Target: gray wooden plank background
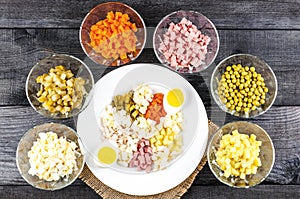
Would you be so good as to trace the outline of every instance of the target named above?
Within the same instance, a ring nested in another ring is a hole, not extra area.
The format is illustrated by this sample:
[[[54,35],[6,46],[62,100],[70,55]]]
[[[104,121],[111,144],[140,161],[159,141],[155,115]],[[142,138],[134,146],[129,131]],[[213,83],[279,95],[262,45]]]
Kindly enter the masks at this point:
[[[300,0],[245,1],[233,0],[224,1],[220,0],[200,1],[193,1],[189,0],[175,1],[160,0],[156,1],[144,1],[124,0],[123,2],[133,7],[143,18],[148,28],[148,41],[145,49],[135,63],[158,63],[152,48],[151,41],[153,30],[162,17],[176,10],[195,10],[201,12],[214,22],[219,32],[220,40],[220,49],[214,65],[210,68],[200,73],[184,76],[196,89],[204,103],[209,117],[213,122],[220,126],[228,122],[241,120],[221,111],[212,100],[209,90],[209,84],[211,73],[215,65],[227,56],[237,53],[250,53],[258,56],[267,62],[275,72],[278,82],[278,95],[274,105],[267,113],[254,119],[248,120],[261,126],[269,133],[274,143],[276,154],[276,159],[274,167],[270,175],[262,184],[250,189],[233,189],[221,184],[213,175],[207,166],[200,172],[192,186],[183,198],[300,198],[300,164],[296,161],[300,154],[300,87],[298,83],[300,79]],[[54,53],[64,53],[73,55],[85,61],[90,66],[96,81],[114,68],[107,69],[95,64],[84,55],[79,43],[78,34],[81,21],[90,9],[104,1],[62,0],[49,1],[41,0],[0,0],[0,198],[98,198],[97,194],[78,179],[72,186],[59,191],[49,192],[38,190],[28,185],[19,174],[15,162],[15,152],[19,140],[26,130],[36,125],[54,120],[41,117],[29,106],[25,94],[25,83],[27,75],[33,65],[39,60]],[[60,121],[75,128],[74,119]]]
[[[94,63],[86,57],[81,48],[78,37],[78,29],[0,29],[0,45],[3,49],[1,53],[0,62],[2,66],[0,69],[0,84],[5,86],[0,87],[0,105],[28,105],[28,101],[24,100],[25,94],[25,84],[27,76],[23,74],[28,74],[33,65],[39,60],[53,52],[71,54],[87,62],[94,74],[95,80],[99,79],[104,72],[105,68]],[[219,30],[220,36],[220,50],[214,64],[215,65],[229,55],[239,53],[247,53],[256,55],[267,62],[270,65],[277,77],[278,85],[278,95],[274,105],[300,105],[300,87],[295,82],[300,75],[300,69],[299,65],[300,61],[300,31],[264,30]],[[211,101],[207,92],[207,87],[209,87],[210,76],[214,67],[213,66],[203,72],[191,75],[183,75],[199,90],[205,104]],[[147,47],[138,59],[133,63],[159,63],[150,45],[147,45]],[[151,40],[151,35],[149,35],[147,40]],[[197,74],[198,78],[194,78]],[[7,87],[11,88],[8,91]]]
[[[165,15],[178,10],[188,10],[192,9],[200,12],[204,14],[214,22],[218,28],[231,29],[300,29],[299,16],[300,2],[296,0],[270,1],[254,1],[250,0],[244,1],[235,0],[223,1],[216,0],[204,1],[193,1],[189,0],[175,1],[160,0],[154,1],[146,1],[124,0],[123,2],[134,8],[143,18],[147,26],[155,26]],[[37,28],[45,27],[50,28],[54,27],[63,28],[78,28],[87,12],[102,2],[107,2],[102,0],[96,1],[83,1],[79,0],[67,1],[60,1],[32,0],[28,1],[20,0],[2,0],[0,4],[0,12],[2,16],[0,20],[0,27],[9,28],[15,27],[22,28],[32,27]]]

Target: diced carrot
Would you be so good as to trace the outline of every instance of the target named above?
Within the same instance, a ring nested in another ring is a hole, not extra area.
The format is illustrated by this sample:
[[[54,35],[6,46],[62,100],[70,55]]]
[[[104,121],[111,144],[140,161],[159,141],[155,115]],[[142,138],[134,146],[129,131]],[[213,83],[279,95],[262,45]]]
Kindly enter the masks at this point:
[[[109,11],[106,16],[106,19],[98,21],[96,24],[91,27],[90,36],[91,41],[90,44],[97,52],[101,53],[103,57],[116,59],[119,57],[123,60],[128,60],[127,53],[135,53],[136,49],[136,45],[137,39],[134,33],[136,30],[136,24],[129,21],[130,19],[128,14],[122,14],[122,12],[115,12]]]

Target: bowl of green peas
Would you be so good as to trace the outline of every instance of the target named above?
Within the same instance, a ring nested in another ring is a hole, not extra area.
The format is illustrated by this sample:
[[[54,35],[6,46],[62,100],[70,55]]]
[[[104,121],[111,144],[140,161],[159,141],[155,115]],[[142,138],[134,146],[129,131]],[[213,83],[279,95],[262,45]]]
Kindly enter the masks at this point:
[[[275,75],[270,66],[265,62],[253,55],[247,54],[236,54],[228,57],[221,61],[216,67],[213,72],[210,86],[212,95],[215,101],[222,110],[228,113],[239,117],[248,118],[252,118],[260,115],[266,112],[271,107],[275,100],[277,93],[277,80]]]

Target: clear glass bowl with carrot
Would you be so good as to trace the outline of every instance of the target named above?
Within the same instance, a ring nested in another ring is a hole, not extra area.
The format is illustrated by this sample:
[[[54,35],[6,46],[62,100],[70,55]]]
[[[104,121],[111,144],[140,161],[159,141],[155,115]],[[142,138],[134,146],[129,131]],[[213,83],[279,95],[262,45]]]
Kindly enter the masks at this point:
[[[144,47],[146,40],[146,30],[144,22],[140,15],[133,9],[127,5],[117,2],[109,2],[98,5],[87,14],[82,23],[80,29],[80,42],[83,49],[87,56],[97,63],[106,66],[121,66],[135,60],[140,54]]]

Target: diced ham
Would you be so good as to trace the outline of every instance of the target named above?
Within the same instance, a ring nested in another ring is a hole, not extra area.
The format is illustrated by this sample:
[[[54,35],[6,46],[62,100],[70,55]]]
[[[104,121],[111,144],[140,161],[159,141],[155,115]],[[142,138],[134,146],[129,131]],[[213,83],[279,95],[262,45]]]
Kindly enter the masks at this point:
[[[173,30],[171,33],[170,31],[170,35],[169,39],[171,40],[175,40],[176,38],[176,34]]]
[[[152,166],[148,165],[146,168],[146,172],[148,173],[152,170]]]
[[[180,22],[180,24],[187,24],[188,21],[184,16]]]
[[[140,171],[145,170],[146,172],[150,172],[152,168],[153,162],[151,156],[152,158],[152,149],[150,145],[150,141],[147,139],[142,138],[137,144],[136,151],[133,152],[133,156],[129,163],[129,167],[137,167],[137,170]]]
[[[179,68],[186,68],[192,70],[200,65],[204,64],[205,58],[207,52],[207,48],[209,44],[211,39],[207,36],[202,34],[193,23],[184,17],[178,24],[171,22],[167,31],[163,36],[164,40],[160,45],[159,49],[162,53],[167,61],[169,62],[172,67]]]

